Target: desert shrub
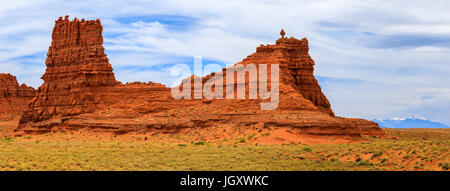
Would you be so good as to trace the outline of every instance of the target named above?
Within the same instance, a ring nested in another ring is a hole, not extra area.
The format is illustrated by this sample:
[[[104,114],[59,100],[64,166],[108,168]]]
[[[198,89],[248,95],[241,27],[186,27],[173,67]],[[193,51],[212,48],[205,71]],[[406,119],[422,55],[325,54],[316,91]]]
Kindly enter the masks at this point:
[[[370,163],[366,160],[362,160],[360,161],[355,165],[360,166],[369,166],[372,164]]]
[[[301,160],[307,159],[305,157],[298,155],[300,156],[296,156],[295,158]]]
[[[13,138],[12,137],[8,137],[4,139],[3,138],[2,142],[9,142],[13,141]]]
[[[194,145],[204,145],[206,143],[201,141],[199,142],[194,143]]]
[[[373,159],[378,157],[382,155],[384,153],[381,151],[379,151],[375,153],[369,158]]]
[[[439,163],[439,167],[440,167],[444,170],[449,170],[449,166],[448,163]]]
[[[269,136],[271,134],[267,132],[268,133],[264,133],[260,135],[262,136]]]

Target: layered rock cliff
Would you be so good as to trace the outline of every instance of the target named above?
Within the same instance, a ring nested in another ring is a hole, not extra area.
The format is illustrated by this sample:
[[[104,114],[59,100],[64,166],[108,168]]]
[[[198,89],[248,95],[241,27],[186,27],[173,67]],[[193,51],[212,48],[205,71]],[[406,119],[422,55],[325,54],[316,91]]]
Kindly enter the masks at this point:
[[[20,85],[19,84],[15,76],[8,74],[0,74],[0,120],[11,120],[20,116],[25,108],[26,108],[28,103],[33,97],[35,93],[35,89],[24,84]]]
[[[314,76],[314,62],[308,54],[308,43],[306,39],[285,38],[284,34],[274,45],[260,45],[255,52],[237,64],[247,65],[254,64],[258,67],[262,64],[278,64],[280,68],[279,89],[279,106],[274,110],[261,110],[261,99],[249,99],[248,94],[251,90],[246,86],[246,97],[242,99],[207,99],[201,95],[199,99],[174,99],[171,89],[157,83],[131,83],[123,84],[115,80],[112,69],[104,52],[102,34],[102,27],[99,20],[93,21],[75,20],[69,21],[67,17],[56,21],[46,63],[47,69],[42,77],[44,84],[40,87],[20,120],[18,132],[28,134],[75,129],[88,129],[92,131],[109,132],[120,134],[131,132],[176,133],[206,129],[208,137],[221,138],[228,136],[232,137],[241,135],[243,131],[255,130],[259,132],[269,129],[282,129],[280,133],[295,132],[288,141],[300,142],[303,135],[348,137],[354,138],[364,134],[375,136],[384,136],[383,132],[376,123],[360,119],[350,119],[335,117],[328,101]],[[227,69],[199,78],[203,85],[210,80],[223,80],[224,92],[227,85],[237,86],[239,82],[234,81],[229,84],[225,78],[214,78],[220,74],[226,75]],[[246,85],[251,81],[247,75],[245,82]],[[268,85],[272,89],[272,80]],[[193,82],[193,78],[185,80]]]
[[[275,64],[279,64],[282,71],[287,68],[289,73],[282,76],[286,82],[291,83],[300,94],[305,98],[309,100],[322,111],[329,114],[330,116],[334,116],[331,106],[326,96],[322,93],[321,88],[313,74],[314,70],[314,62],[308,52],[309,51],[308,40],[304,38],[300,40],[292,37],[287,39],[283,34],[283,37],[277,40],[275,45],[261,45],[257,47],[256,52],[244,59],[241,63],[245,65],[248,64],[265,64],[270,63]]]
[[[70,21],[67,15],[63,20],[61,16],[55,23],[52,35],[52,41],[47,53],[46,66],[46,71],[42,78],[44,82],[37,91],[36,97],[33,98],[28,108],[23,115],[20,124],[24,124],[28,122],[37,122],[49,119],[55,115],[66,116],[71,116],[96,110],[96,105],[102,101],[101,97],[95,95],[98,88],[113,86],[119,84],[116,80],[112,68],[104,51],[102,32],[103,28],[99,20],[88,21],[75,19]]]

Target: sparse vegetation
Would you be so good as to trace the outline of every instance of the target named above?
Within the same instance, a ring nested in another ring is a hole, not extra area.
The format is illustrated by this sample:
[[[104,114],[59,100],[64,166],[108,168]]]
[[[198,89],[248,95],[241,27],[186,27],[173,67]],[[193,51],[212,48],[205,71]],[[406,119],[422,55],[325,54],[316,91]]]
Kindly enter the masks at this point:
[[[267,132],[268,133],[262,133],[261,136],[269,136],[271,134]]]
[[[194,143],[194,145],[204,145],[206,143],[201,141],[199,142]]]
[[[380,151],[379,151],[375,153],[369,158],[373,159],[378,157],[382,155],[384,153]]]
[[[144,139],[129,140],[113,139],[107,141],[94,138],[70,140],[60,138],[51,133],[37,136],[13,137],[0,136],[0,170],[142,170],[449,170],[450,156],[449,158],[450,131],[428,132],[385,129],[388,134],[397,136],[398,140],[385,138],[373,138],[367,137],[368,143],[320,145],[287,144],[279,145],[257,145],[252,142],[258,135],[235,138],[229,143],[188,140],[179,143],[143,141]],[[159,135],[162,136],[178,136],[176,135]]]

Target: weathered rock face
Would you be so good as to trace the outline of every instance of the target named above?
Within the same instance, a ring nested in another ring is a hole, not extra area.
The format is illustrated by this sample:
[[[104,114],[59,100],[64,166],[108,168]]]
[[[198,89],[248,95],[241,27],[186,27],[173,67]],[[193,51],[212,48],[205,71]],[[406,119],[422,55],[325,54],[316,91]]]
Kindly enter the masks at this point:
[[[246,130],[256,130],[256,134],[266,129],[279,129],[280,136],[290,136],[286,141],[301,142],[299,135],[358,137],[362,134],[374,136],[384,136],[383,132],[376,123],[360,119],[350,119],[335,117],[328,101],[313,74],[314,62],[308,54],[308,43],[306,39],[282,38],[278,39],[275,45],[259,46],[255,52],[237,64],[247,65],[254,64],[259,67],[263,64],[278,64],[280,68],[279,89],[279,107],[274,110],[260,110],[261,99],[205,99],[183,99],[177,100],[172,97],[171,89],[160,84],[139,82],[123,84],[115,80],[114,74],[102,47],[102,28],[99,21],[69,21],[67,17],[56,21],[52,41],[46,62],[47,69],[42,78],[44,82],[22,116],[17,132],[26,134],[43,133],[54,131],[66,131],[72,129],[88,129],[92,131],[109,132],[119,134],[131,132],[174,133],[186,132],[186,129],[200,130],[205,128],[207,136],[216,138],[241,136]],[[211,74],[199,79],[204,84],[220,74],[226,75],[227,70]],[[227,84],[226,78],[222,78],[225,92]],[[238,81],[230,82],[235,88]],[[245,83],[250,83],[247,75]],[[284,135],[294,131],[294,135]],[[194,81],[193,77],[185,81]],[[245,95],[250,91],[247,87]]]
[[[99,20],[91,21],[80,20],[76,19],[70,22],[67,15],[65,19],[59,18],[55,23],[52,36],[52,42],[49,48],[46,61],[46,71],[42,78],[44,82],[38,90],[36,96],[31,102],[29,107],[25,112],[20,122],[22,124],[29,122],[37,122],[49,119],[55,115],[68,116],[94,111],[97,104],[101,101],[101,97],[95,95],[98,88],[113,86],[120,83],[116,80],[111,66],[105,53],[103,47],[102,26]]]
[[[314,70],[314,62],[311,58],[308,52],[309,51],[308,40],[305,38],[299,40],[292,37],[288,38],[282,37],[276,41],[276,45],[262,45],[258,47],[256,51],[241,62],[243,65],[250,64],[266,64],[270,63],[275,64],[279,64],[282,72],[286,67],[290,73],[281,76],[285,81],[294,85],[296,90],[305,98],[309,100],[322,111],[329,114],[330,116],[334,116],[331,106],[327,98],[322,92],[317,80],[316,79],[313,74]]]
[[[0,74],[0,120],[11,120],[21,115],[23,111],[27,106],[28,102],[32,99],[35,93],[35,89],[24,84],[20,85],[17,81],[16,77],[10,74]]]

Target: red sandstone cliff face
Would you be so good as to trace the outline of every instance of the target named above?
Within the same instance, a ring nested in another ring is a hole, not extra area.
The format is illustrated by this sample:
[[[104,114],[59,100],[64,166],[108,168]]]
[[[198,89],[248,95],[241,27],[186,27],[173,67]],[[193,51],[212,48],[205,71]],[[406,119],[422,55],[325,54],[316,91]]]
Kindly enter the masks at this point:
[[[330,116],[334,116],[330,103],[324,94],[323,94],[319,85],[313,74],[314,70],[314,62],[311,58],[308,52],[309,50],[308,42],[306,38],[299,40],[292,37],[288,38],[282,37],[276,41],[276,45],[260,45],[255,52],[246,58],[240,63],[244,65],[249,64],[265,64],[270,63],[275,64],[279,64],[282,71],[287,68],[288,73],[281,77],[288,83],[291,83],[300,94],[305,98],[309,100],[322,111],[329,114]]]
[[[350,119],[335,117],[328,100],[322,92],[318,83],[313,74],[314,62],[308,54],[308,43],[306,39],[284,38],[278,39],[275,45],[260,46],[254,53],[237,64],[254,64],[258,67],[262,64],[279,64],[280,68],[279,91],[280,89],[279,107],[275,110],[264,111],[260,109],[261,99],[193,99],[175,100],[171,94],[171,89],[157,83],[131,83],[123,84],[115,80],[114,74],[102,47],[102,27],[99,21],[69,21],[67,17],[56,21],[46,63],[47,69],[42,78],[44,82],[22,116],[17,131],[28,134],[77,129],[88,129],[92,131],[109,132],[120,134],[129,132],[176,133],[206,129],[209,135],[216,138],[241,135],[243,130],[282,129],[291,129],[295,132],[288,141],[299,142],[299,135],[358,137],[362,134],[374,136],[384,136],[383,132],[376,123],[360,119]],[[201,78],[202,84],[218,74],[214,73]],[[226,86],[226,81],[224,77],[222,83]],[[249,83],[248,76],[245,83]],[[232,85],[237,85],[235,80]]]
[[[65,19],[59,18],[55,23],[52,36],[52,42],[49,48],[46,61],[46,71],[42,78],[45,81],[37,91],[36,97],[33,98],[28,108],[23,115],[20,123],[37,122],[49,119],[55,115],[66,116],[71,116],[96,110],[96,105],[101,102],[101,97],[95,95],[98,88],[113,86],[120,83],[116,81],[112,68],[105,53],[104,53],[102,32],[103,28],[99,20],[91,21],[79,20],[76,18],[71,22],[66,15]]]
[[[20,85],[17,81],[16,77],[9,74],[0,74],[0,120],[11,120],[21,115],[23,111],[27,106],[28,102],[31,100],[35,93],[35,89],[24,84]]]

